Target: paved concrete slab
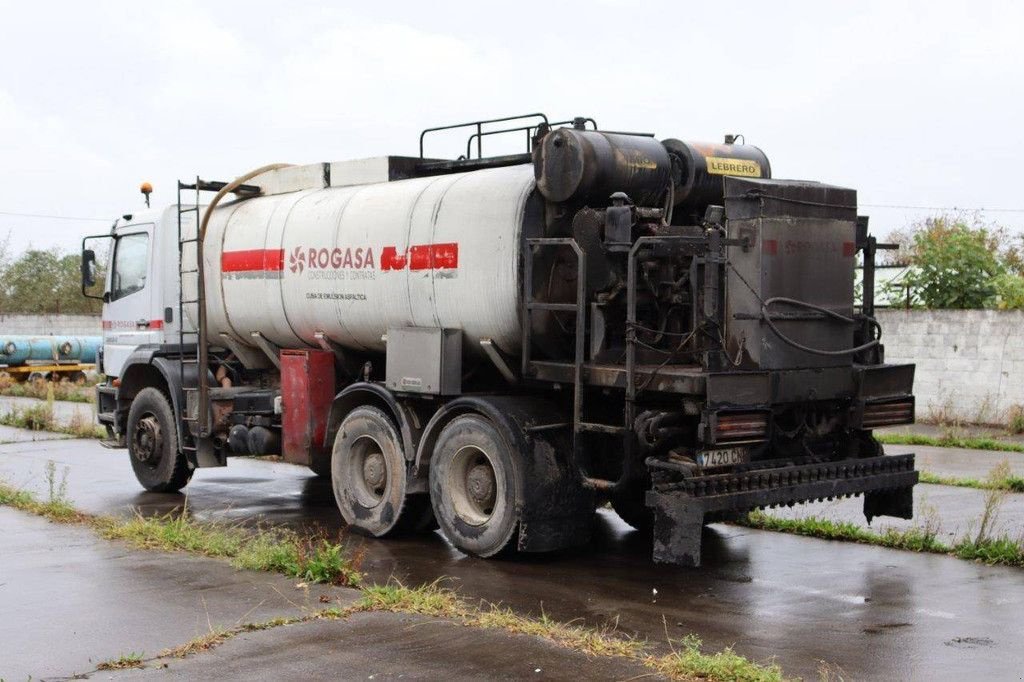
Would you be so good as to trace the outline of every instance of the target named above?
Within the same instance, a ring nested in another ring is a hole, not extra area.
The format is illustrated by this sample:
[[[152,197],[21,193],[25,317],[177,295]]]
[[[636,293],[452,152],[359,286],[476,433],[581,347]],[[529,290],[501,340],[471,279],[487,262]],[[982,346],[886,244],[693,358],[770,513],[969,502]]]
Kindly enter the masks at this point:
[[[383,540],[349,538],[366,552],[363,568],[373,580],[385,581],[394,576],[414,585],[444,578],[467,599],[504,603],[520,612],[597,625],[611,622],[664,648],[666,622],[672,638],[696,631],[713,650],[731,645],[756,661],[776,657],[788,674],[816,680],[819,661],[825,660],[844,670],[846,679],[1017,679],[1024,666],[1024,572],[1014,568],[986,566],[950,558],[724,526],[711,526],[704,536],[704,566],[695,570],[652,564],[650,542],[628,528],[612,513],[601,511],[591,544],[579,551],[510,560],[483,561],[463,556],[435,534]],[[244,522],[258,520],[297,527],[343,530],[329,485],[303,468],[240,458],[223,469],[200,469],[187,489],[189,510],[202,517]],[[134,480],[124,451],[105,450],[92,440],[0,445],[0,475],[42,491],[47,458],[69,466],[69,492],[79,507],[97,513],[119,513],[134,505],[149,515],[180,507],[184,496],[144,493]],[[972,504],[969,490],[953,488],[948,504]]]
[[[151,656],[217,628],[230,627],[243,622],[257,622],[280,616],[298,616],[321,607],[320,594],[347,605],[359,595],[355,590],[318,585],[309,590],[296,589],[296,581],[278,575],[235,570],[226,562],[175,553],[132,551],[122,544],[102,540],[86,527],[54,524],[40,518],[0,506],[0,614],[0,677],[11,681],[69,675],[90,671],[100,662],[134,652]]]
[[[20,442],[35,442],[49,440],[59,440],[71,438],[67,435],[43,431],[34,431],[6,426],[0,425],[0,444]]]
[[[640,664],[620,659],[590,657],[538,638],[466,627],[449,621],[411,615],[368,613],[355,615],[344,621],[318,621],[240,635],[215,649],[184,659],[163,659],[149,663],[145,669],[102,674],[102,679],[211,680],[249,682],[256,676],[271,677],[275,680],[349,679],[466,680],[603,680],[662,679]]]

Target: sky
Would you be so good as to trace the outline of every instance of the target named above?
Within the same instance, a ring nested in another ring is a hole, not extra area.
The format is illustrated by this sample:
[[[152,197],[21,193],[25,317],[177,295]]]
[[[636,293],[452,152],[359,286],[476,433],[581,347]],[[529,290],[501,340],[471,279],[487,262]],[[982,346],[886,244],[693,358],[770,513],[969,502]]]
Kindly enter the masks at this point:
[[[595,0],[588,2],[307,2],[35,2],[0,0],[0,230],[15,253],[30,247],[76,251],[83,235],[105,233],[115,216],[142,208],[141,181],[154,184],[153,204],[173,204],[176,179],[228,180],[270,162],[312,163],[393,154],[415,155],[421,128],[541,110],[554,120],[589,115],[604,129],[643,131],[693,141],[719,141],[725,133],[741,133],[770,157],[774,177],[816,180],[855,188],[874,231],[881,236],[948,207],[986,209],[981,218],[1024,233],[1024,38],[1024,3],[1002,2],[682,2]],[[426,149],[429,156],[455,157],[462,145],[446,137]],[[517,151],[495,143],[493,152]]]

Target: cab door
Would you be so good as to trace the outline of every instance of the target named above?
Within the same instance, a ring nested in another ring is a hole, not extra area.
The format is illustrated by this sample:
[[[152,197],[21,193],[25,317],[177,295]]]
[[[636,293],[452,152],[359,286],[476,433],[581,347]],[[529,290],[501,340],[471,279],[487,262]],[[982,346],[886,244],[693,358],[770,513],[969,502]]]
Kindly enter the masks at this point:
[[[161,343],[163,322],[159,309],[160,302],[159,277],[153,275],[153,247],[154,225],[150,223],[119,227],[114,240],[103,313],[104,342],[103,371],[107,376],[120,376],[125,360],[139,345]]]

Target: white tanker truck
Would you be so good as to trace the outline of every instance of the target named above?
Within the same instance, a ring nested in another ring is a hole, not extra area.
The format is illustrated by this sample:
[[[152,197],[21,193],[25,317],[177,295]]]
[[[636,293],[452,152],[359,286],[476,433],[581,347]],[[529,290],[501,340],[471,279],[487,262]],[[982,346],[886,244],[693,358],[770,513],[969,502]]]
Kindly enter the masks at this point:
[[[420,156],[261,168],[232,182],[179,182],[177,204],[122,216],[103,238],[113,240],[104,288],[102,370],[109,379],[98,388],[99,416],[114,446],[126,447],[138,481],[149,491],[179,491],[199,467],[224,466],[232,455],[277,455],[330,477],[339,510],[352,529],[373,536],[438,528],[457,549],[486,558],[505,551],[542,552],[587,542],[596,507],[609,500],[625,521],[652,537],[654,560],[699,565],[702,525],[768,506],[864,493],[865,515],[911,517],[914,455],[885,456],[871,429],[914,421],[913,366],[885,364],[873,307],[874,241],[857,212],[855,191],[818,183],[770,179],[770,162],[760,150],[729,137],[720,145],[599,130],[591,118],[555,123],[540,114],[427,129],[420,138]],[[434,132],[469,130],[466,155],[454,161],[426,157],[423,144]],[[485,157],[483,141],[495,134],[526,135],[527,153]],[[83,294],[94,285],[96,251],[83,242]],[[854,307],[854,268],[858,252],[865,261],[864,301]]]

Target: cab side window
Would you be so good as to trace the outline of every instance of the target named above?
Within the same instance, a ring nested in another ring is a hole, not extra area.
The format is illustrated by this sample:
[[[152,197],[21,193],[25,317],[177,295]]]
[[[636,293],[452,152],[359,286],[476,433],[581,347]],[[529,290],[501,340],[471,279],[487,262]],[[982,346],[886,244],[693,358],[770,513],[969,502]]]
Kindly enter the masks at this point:
[[[111,278],[111,291],[110,300],[115,301],[142,290],[146,284],[148,260],[149,235],[145,233],[138,233],[123,236],[118,238],[115,247],[114,261]]]

